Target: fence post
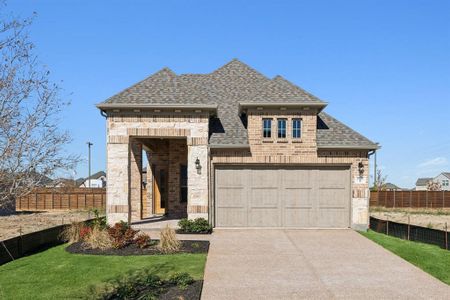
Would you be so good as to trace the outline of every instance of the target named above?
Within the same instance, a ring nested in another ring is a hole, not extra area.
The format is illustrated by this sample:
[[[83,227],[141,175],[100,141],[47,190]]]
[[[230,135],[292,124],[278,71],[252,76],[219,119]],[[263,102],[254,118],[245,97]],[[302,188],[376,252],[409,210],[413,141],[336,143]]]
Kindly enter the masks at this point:
[[[411,210],[412,206],[412,191],[410,191],[410,196],[409,199],[410,197],[409,202],[410,205],[409,206]]]
[[[428,189],[426,192],[426,208],[428,208]]]
[[[386,234],[389,235],[389,218],[387,215],[386,220],[387,221],[386,228]]]
[[[407,236],[409,242],[410,239],[410,215],[408,215],[408,231]]]
[[[445,192],[443,189],[442,194],[442,208],[445,208]]]
[[[393,195],[393,208],[397,207],[396,206],[396,193],[394,188]]]
[[[447,251],[448,249],[448,230],[447,221],[445,224],[445,245]]]

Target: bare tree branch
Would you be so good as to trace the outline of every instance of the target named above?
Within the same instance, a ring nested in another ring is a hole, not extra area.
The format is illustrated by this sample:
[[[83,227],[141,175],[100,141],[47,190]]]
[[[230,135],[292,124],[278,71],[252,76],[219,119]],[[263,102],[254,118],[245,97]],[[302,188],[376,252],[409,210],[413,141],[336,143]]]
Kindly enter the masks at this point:
[[[59,129],[59,116],[69,103],[61,99],[59,86],[49,79],[50,72],[38,62],[38,58],[33,52],[34,44],[30,41],[27,30],[32,23],[34,16],[23,20],[3,15],[5,4],[0,2],[0,208],[11,207],[14,199],[28,193],[35,187],[41,185],[44,179],[54,175],[57,171],[73,169],[79,160],[78,156],[68,155],[63,150],[63,146],[72,141],[69,134]]]

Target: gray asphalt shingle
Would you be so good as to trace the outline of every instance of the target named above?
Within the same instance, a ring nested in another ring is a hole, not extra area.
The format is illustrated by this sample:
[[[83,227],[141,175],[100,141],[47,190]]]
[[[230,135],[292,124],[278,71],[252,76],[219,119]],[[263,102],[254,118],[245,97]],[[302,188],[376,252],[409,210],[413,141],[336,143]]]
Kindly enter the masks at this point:
[[[306,103],[327,105],[326,103],[290,82],[280,76],[270,79],[240,61],[235,59],[209,74],[187,74],[177,75],[169,69],[165,68],[108,99],[101,104],[165,104],[193,104],[198,105],[217,104],[217,118],[212,120],[210,126],[211,133],[209,141],[211,145],[248,145],[247,131],[239,115],[239,103]],[[319,147],[328,147],[333,146],[375,149],[377,145],[330,116],[323,112],[319,114],[317,142]]]

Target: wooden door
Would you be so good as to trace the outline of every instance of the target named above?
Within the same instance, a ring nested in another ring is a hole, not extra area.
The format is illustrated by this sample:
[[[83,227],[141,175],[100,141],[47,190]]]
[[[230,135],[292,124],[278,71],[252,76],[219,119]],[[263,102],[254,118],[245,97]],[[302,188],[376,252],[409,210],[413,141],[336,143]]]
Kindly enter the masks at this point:
[[[165,214],[166,210],[167,202],[167,194],[168,196],[167,189],[168,184],[167,167],[155,167],[153,174],[154,174],[153,183],[153,192],[154,214]]]

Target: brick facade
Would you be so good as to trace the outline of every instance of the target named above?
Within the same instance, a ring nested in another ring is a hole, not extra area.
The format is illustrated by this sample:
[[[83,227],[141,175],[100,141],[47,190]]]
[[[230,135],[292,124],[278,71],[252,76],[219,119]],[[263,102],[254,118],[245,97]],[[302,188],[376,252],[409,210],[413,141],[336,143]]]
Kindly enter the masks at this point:
[[[211,157],[213,165],[218,164],[279,164],[302,165],[347,165],[351,166],[352,182],[351,220],[353,229],[367,229],[368,219],[368,202],[369,194],[368,185],[369,163],[367,150],[318,150],[316,142],[317,118],[315,111],[293,111],[253,110],[248,112],[248,124],[247,124],[250,148],[245,150],[217,149],[211,149]],[[302,122],[302,132],[300,140],[292,138],[292,118],[300,118]],[[277,139],[277,118],[287,119],[287,133],[285,139]],[[263,118],[272,118],[272,138],[263,138],[262,131]],[[360,175],[359,162],[363,165],[364,173]]]

